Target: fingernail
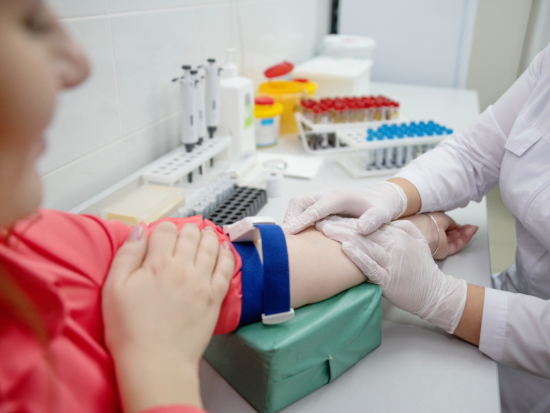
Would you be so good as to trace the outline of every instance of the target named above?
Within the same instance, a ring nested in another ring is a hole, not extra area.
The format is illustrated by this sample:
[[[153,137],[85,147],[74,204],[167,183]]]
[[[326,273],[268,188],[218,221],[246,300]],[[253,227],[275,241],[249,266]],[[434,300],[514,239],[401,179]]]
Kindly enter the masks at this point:
[[[214,229],[212,227],[208,226],[207,225],[204,229],[204,231],[212,231],[213,233]]]
[[[229,242],[228,241],[224,241],[222,245],[223,248],[227,250],[231,250],[231,246]]]
[[[143,228],[139,225],[135,225],[132,229],[128,237],[128,241],[138,241],[141,237],[143,233]]]

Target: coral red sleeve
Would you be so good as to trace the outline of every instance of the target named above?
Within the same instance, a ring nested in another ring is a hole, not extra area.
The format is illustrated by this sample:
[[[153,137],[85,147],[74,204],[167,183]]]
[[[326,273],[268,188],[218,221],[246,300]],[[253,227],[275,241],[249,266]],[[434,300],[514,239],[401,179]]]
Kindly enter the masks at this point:
[[[140,413],[208,413],[204,410],[194,406],[182,405],[168,405],[166,406],[162,406],[156,407],[139,412]]]
[[[74,269],[78,273],[86,276],[99,286],[103,285],[113,259],[117,251],[127,239],[132,227],[115,220],[104,220],[96,216],[88,215],[77,215],[59,211],[41,210],[41,224],[35,227],[31,225],[28,232],[31,236],[29,242],[33,240],[37,241],[35,248],[46,245],[48,249],[47,253],[65,267]],[[241,316],[242,298],[243,294],[241,269],[243,260],[231,244],[232,251],[235,257],[235,266],[230,286],[222,305],[218,322],[214,334],[224,334],[237,328]],[[201,215],[187,218],[164,218],[149,225],[141,224],[149,236],[160,222],[169,221],[176,225],[179,231],[186,223],[195,223],[201,230],[208,226],[213,228],[218,237],[220,244],[230,240],[228,236],[223,234],[223,230],[207,220],[203,220]],[[21,231],[23,234],[28,223],[20,223]],[[63,232],[61,239],[54,239],[54,235]]]
[[[242,261],[234,246],[230,243],[235,259],[235,266],[233,276],[230,283],[229,289],[223,302],[221,307],[220,314],[214,333],[215,335],[228,333],[236,329],[239,323],[241,316],[243,295],[242,284]],[[217,235],[220,244],[226,241],[230,241],[228,236],[224,234],[221,227],[214,225],[210,220],[204,220],[199,216],[178,219],[176,218],[164,218],[149,225],[148,231],[152,232],[160,222],[167,221],[174,223],[180,231],[185,223],[195,223],[201,230],[208,226],[212,227]]]

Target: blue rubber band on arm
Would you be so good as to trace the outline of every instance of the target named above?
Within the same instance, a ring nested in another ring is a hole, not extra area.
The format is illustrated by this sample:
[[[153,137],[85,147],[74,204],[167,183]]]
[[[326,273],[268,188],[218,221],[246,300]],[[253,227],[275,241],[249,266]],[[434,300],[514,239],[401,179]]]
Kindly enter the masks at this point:
[[[289,272],[288,255],[285,236],[282,230],[278,225],[270,224],[257,224],[256,227],[260,230],[262,241],[262,247],[264,283],[264,312],[266,316],[290,311],[290,293]]]
[[[261,320],[261,315],[264,309],[263,296],[264,283],[263,276],[263,266],[256,248],[253,242],[235,242],[233,245],[241,257],[242,263],[241,273],[242,291],[242,306],[239,326],[250,324]]]

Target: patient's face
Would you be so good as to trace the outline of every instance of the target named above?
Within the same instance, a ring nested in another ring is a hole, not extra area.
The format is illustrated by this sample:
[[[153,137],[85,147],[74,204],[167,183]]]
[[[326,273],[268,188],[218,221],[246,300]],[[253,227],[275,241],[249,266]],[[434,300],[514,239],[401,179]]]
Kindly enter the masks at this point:
[[[57,95],[60,90],[78,84],[86,77],[89,70],[88,62],[81,51],[60,26],[53,15],[40,0],[0,0],[0,227],[6,227],[34,212],[39,206],[41,198],[41,184],[35,163],[45,147],[43,134],[53,115]]]

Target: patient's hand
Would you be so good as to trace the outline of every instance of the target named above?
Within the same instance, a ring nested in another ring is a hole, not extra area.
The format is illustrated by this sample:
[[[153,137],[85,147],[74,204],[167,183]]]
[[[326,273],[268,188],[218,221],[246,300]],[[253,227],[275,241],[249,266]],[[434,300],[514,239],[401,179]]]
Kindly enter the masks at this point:
[[[468,243],[478,230],[478,226],[466,225],[459,225],[451,218],[443,212],[430,213],[435,219],[439,228],[441,238],[439,247],[436,254],[434,255],[434,259],[441,260],[460,251]],[[428,242],[432,252],[436,250],[438,238],[435,225],[429,216],[425,214],[418,214],[402,219],[411,221],[422,233]]]

